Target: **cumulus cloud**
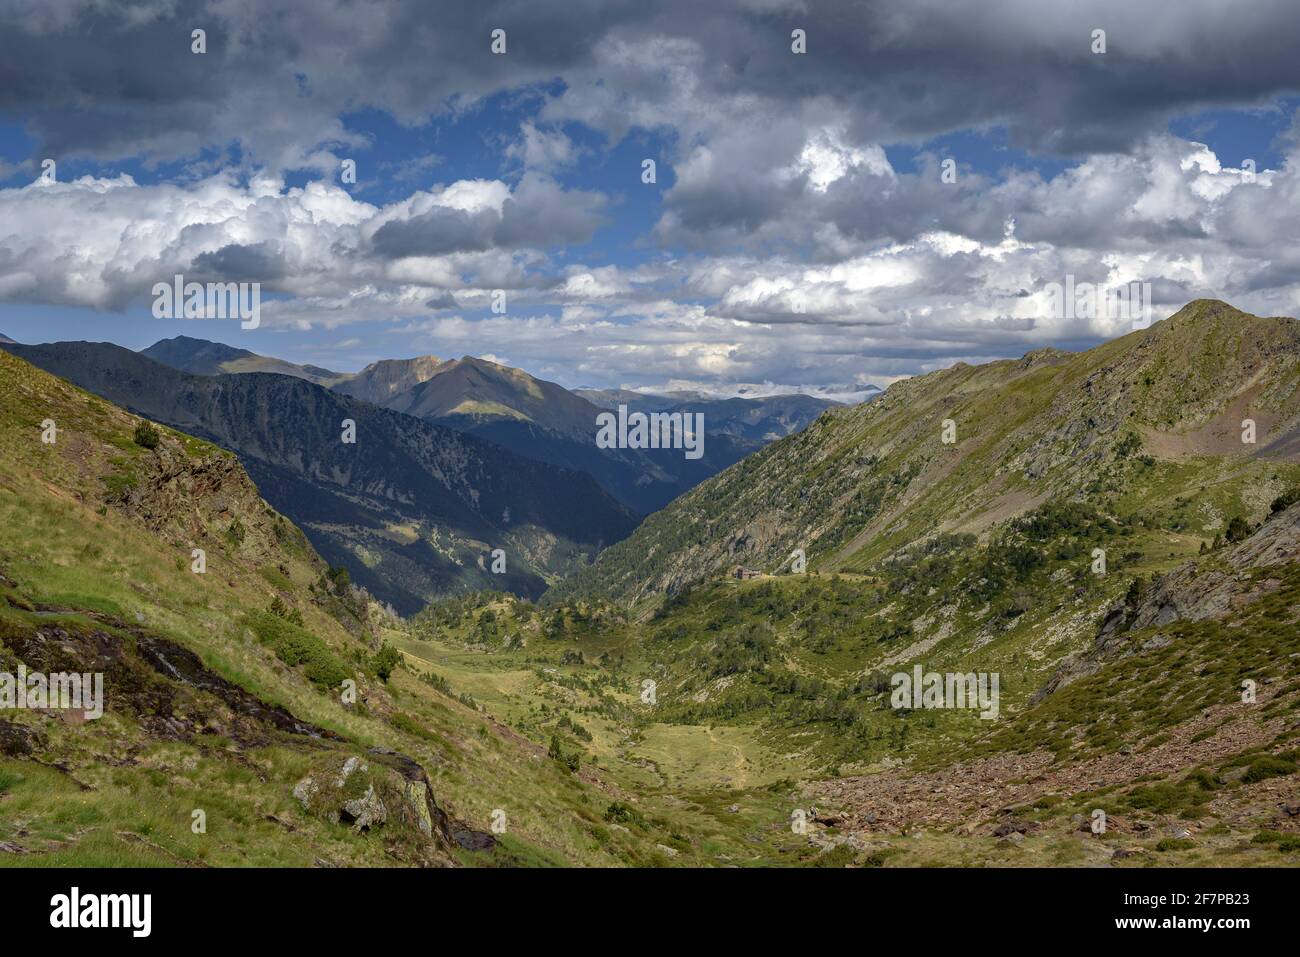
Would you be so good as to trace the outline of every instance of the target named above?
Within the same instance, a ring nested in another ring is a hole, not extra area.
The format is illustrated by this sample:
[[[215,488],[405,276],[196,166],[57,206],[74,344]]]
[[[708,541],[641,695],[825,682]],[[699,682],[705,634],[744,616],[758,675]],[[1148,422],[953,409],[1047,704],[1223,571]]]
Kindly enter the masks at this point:
[[[1294,312],[1300,304],[1300,151],[1290,139],[1277,169],[1234,169],[1203,144],[1167,133],[1169,118],[1210,107],[1268,107],[1300,86],[1290,3],[1265,0],[1226,14],[1218,0],[1068,3],[993,0],[980,4],[746,0],[715,4],[589,0],[531,4],[461,0],[439,5],[393,0],[362,10],[346,0],[323,0],[304,18],[294,2],[23,0],[0,14],[0,115],[26,129],[33,155],[0,157],[0,178],[38,169],[40,157],[85,161],[93,176],[0,189],[0,301],[120,311],[138,308],[154,283],[181,271],[196,278],[263,282],[265,326],[322,327],[381,321],[403,350],[497,352],[569,384],[795,384],[846,392],[959,360],[978,361],[1048,344],[1082,345],[1125,330],[1106,317],[1059,319],[1047,307],[1051,282],[1150,283],[1160,312],[1198,295],[1220,295],[1261,313]],[[380,146],[350,118],[377,110],[412,132],[439,118],[496,118],[497,169],[443,175],[445,143],[400,157],[377,153],[367,168],[392,191],[334,186],[340,158]],[[598,241],[626,208],[616,188],[585,178],[636,136],[661,144],[662,189],[642,231],[614,255]],[[998,128],[1015,148],[1064,160],[1058,176],[957,160],[955,182],[940,175],[945,155],[924,153],[895,169],[885,147],[922,145],[939,134]],[[509,53],[491,55],[489,34],[505,28]],[[190,31],[207,30],[208,53],[190,53]],[[807,30],[808,53],[791,53],[790,30]],[[181,170],[154,181],[118,169]],[[488,311],[495,289],[508,293],[505,315]],[[1091,32],[1106,29],[1107,53],[1092,53]],[[485,103],[505,94],[510,109],[490,114]]]
[[[522,264],[544,259],[544,250],[587,240],[598,225],[605,198],[598,193],[567,191],[544,177],[527,176],[513,189],[499,181],[460,181],[380,208],[358,200],[341,188],[317,181],[300,188],[285,188],[282,181],[262,177],[244,183],[227,172],[192,184],[141,185],[125,174],[114,179],[86,178],[0,190],[0,291],[8,300],[119,309],[139,301],[153,283],[181,272],[198,281],[258,281],[269,291],[316,300],[410,296],[437,303],[432,308],[456,307],[450,289],[537,285]]]

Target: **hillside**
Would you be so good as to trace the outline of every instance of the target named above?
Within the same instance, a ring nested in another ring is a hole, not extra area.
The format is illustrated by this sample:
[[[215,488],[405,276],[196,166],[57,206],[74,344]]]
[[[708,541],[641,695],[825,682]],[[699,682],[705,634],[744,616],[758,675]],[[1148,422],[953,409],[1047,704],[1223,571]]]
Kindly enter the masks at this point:
[[[298,378],[256,373],[215,376],[190,376],[110,344],[62,343],[42,346],[8,346],[13,353],[125,407],[214,442],[237,453],[265,498],[301,526],[330,563],[347,567],[355,580],[404,613],[413,612],[435,595],[490,585],[538,595],[547,581],[629,532],[633,518],[586,476],[525,459],[470,436],[336,394]],[[492,573],[490,552],[498,547],[506,551],[505,573]],[[355,422],[355,443],[342,442],[345,419]]]
[[[104,713],[8,708],[0,718],[0,866],[277,867],[647,865],[708,862],[712,852],[741,843],[664,801],[639,799],[638,827],[615,829],[607,823],[628,782],[584,763],[577,769],[547,757],[545,744],[514,731],[423,660],[393,651],[402,624],[320,559],[301,532],[261,498],[233,455],[199,439],[150,423],[0,351],[0,670],[102,672]],[[196,547],[206,553],[204,573],[191,570]],[[53,443],[41,441],[49,420],[56,424]],[[343,679],[356,681],[355,700],[344,694]]]
[[[1070,852],[1070,862],[1197,865],[1294,863],[1300,848],[1300,805],[1295,800],[1295,781],[1300,769],[1300,680],[1292,663],[1300,654],[1300,507],[1300,486],[1254,532],[1235,545],[1147,579],[1136,578],[1125,596],[1101,615],[1091,647],[1066,661],[1013,720],[988,729],[958,755],[929,755],[903,777],[874,773],[811,785],[806,795],[821,806],[830,805],[841,840],[866,845],[898,827],[939,828],[956,863],[978,863],[981,850],[960,835],[990,835],[1006,846],[996,857],[1007,863],[1037,863]],[[1089,834],[1098,809],[1105,814],[1103,841]]]
[[[1114,518],[1079,507],[1049,504],[1010,524],[984,547],[968,536],[947,536],[872,574],[784,575],[745,581],[717,580],[678,595],[645,617],[606,603],[579,601],[537,607],[498,594],[437,602],[410,622],[403,647],[459,680],[472,680],[525,731],[552,734],[620,774],[639,775],[649,793],[669,794],[717,822],[749,822],[749,860],[831,866],[1113,866],[1294,864],[1300,851],[1300,806],[1293,793],[1300,762],[1300,678],[1291,663],[1300,653],[1300,481],[1272,502],[1254,531],[1237,526],[1231,543],[1184,539],[1131,517]],[[996,713],[895,706],[890,697],[895,679],[917,667],[932,673],[997,674]],[[807,834],[792,833],[788,819],[797,810],[806,816]],[[1093,548],[1112,556],[1104,573],[1093,571]],[[1099,809],[1107,816],[1103,833],[1090,828]]]
[[[976,366],[962,365],[897,383],[869,404],[831,410],[802,432],[778,441],[683,496],[645,522],[633,536],[604,553],[593,568],[562,586],[555,597],[600,594],[627,601],[678,590],[739,565],[776,572],[798,547],[806,551],[811,569],[867,570],[905,547],[944,534],[988,535],[989,529],[1057,497],[1084,499],[1111,509],[1144,508],[1184,531],[1213,537],[1236,512],[1258,521],[1281,486],[1276,467],[1300,461],[1300,321],[1252,317],[1221,302],[1200,299],[1160,323],[1078,354],[1044,349],[1021,358]],[[1255,443],[1243,444],[1241,422],[1255,420]],[[954,442],[944,443],[945,420],[952,424]]]

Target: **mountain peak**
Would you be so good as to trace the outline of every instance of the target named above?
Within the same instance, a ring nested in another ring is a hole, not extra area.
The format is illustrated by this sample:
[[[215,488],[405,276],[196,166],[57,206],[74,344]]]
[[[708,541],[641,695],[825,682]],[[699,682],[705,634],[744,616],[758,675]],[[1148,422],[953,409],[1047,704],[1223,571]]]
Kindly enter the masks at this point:
[[[435,355],[422,355],[404,359],[385,359],[370,363],[358,373],[335,386],[335,391],[378,405],[387,405],[391,399],[420,385],[446,369],[449,364]]]
[[[1275,335],[1290,337],[1300,333],[1300,320],[1288,317],[1262,317],[1242,310],[1225,301],[1206,298],[1191,301],[1164,320],[1153,323],[1144,336],[1144,348],[1171,349],[1181,355],[1196,353],[1221,353],[1230,341],[1268,339]]]
[[[585,588],[621,600],[679,589],[742,563],[749,567],[776,567],[797,547],[819,555],[825,569],[863,570],[894,556],[899,542],[941,532],[980,534],[1052,498],[1119,495],[1149,469],[1154,474],[1178,474],[1188,461],[1216,477],[1199,492],[1233,473],[1249,488],[1271,481],[1278,462],[1296,462],[1300,421],[1295,359],[1300,353],[1300,320],[1259,318],[1218,300],[1196,300],[1162,322],[1079,353],[1040,348],[1016,360],[954,366],[895,383],[885,398],[846,410],[767,448],[760,467],[724,470],[672,502],[564,587],[578,594]],[[957,427],[958,443],[944,444],[940,425],[946,421]],[[1240,438],[1246,419],[1259,434],[1249,442]],[[681,536],[681,528],[715,530],[713,535]]]
[[[347,376],[314,366],[297,364],[274,358],[263,356],[248,350],[217,342],[181,335],[157,341],[139,354],[178,370],[200,375],[216,375],[230,373],[265,372],[286,375],[327,386],[347,378]]]
[[[1280,320],[1297,321],[1286,317],[1264,317],[1242,310],[1225,301],[1211,298],[1203,298],[1191,301],[1167,318],[1163,324],[1170,328],[1221,322],[1272,322]]]

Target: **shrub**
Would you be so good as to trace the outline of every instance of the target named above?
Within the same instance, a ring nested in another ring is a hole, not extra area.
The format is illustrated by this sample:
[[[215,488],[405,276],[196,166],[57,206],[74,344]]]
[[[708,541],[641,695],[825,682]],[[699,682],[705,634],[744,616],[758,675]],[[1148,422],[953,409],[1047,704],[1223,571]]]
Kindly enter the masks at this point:
[[[386,683],[394,670],[401,660],[401,654],[396,648],[389,644],[385,644],[375,656],[373,666],[377,676]]]
[[[577,772],[580,766],[580,755],[576,752],[565,752],[560,736],[553,733],[548,750],[548,756],[571,772]]]
[[[1277,776],[1284,776],[1296,773],[1297,769],[1296,761],[1277,756],[1265,756],[1253,762],[1250,766],[1243,779],[1246,783],[1253,783]]]
[[[151,450],[156,448],[160,441],[160,432],[148,421],[143,420],[137,424],[134,433],[134,442],[140,447]]]
[[[1230,521],[1226,530],[1226,538],[1228,542],[1238,542],[1248,537],[1251,532],[1251,528],[1248,522],[1240,516],[1234,516]]]
[[[345,566],[339,566],[337,567],[330,567],[326,575],[327,578],[335,595],[342,597],[346,595],[351,584],[350,576]]]
[[[1300,485],[1287,489],[1284,493],[1272,501],[1270,508],[1271,513],[1278,513],[1300,500]]]
[[[321,639],[304,628],[267,612],[251,613],[246,620],[258,641],[267,646],[286,664],[292,667],[303,666],[303,673],[312,682],[326,688],[338,688],[350,674],[348,669]]]
[[[568,715],[564,715],[558,720],[558,725],[579,739],[588,742],[592,741],[593,737],[589,731],[584,727],[571,719]]]
[[[615,801],[608,806],[604,814],[604,821],[611,823],[617,823],[623,825],[631,825],[640,828],[645,828],[645,822],[643,816],[635,809],[621,802]]]
[[[1288,853],[1300,850],[1300,834],[1283,833],[1271,830],[1261,830],[1252,837],[1252,843],[1259,844],[1274,844],[1281,853]]]
[[[304,626],[304,621],[301,612],[297,607],[288,606],[279,595],[275,596],[269,609],[270,613],[291,623],[300,627]]]

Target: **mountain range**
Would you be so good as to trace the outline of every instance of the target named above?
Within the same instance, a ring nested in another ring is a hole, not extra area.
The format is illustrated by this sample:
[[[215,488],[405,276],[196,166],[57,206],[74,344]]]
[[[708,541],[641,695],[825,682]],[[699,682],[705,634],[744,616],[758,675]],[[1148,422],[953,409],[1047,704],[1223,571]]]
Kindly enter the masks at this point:
[[[1300,672],[1300,321],[1252,316],[1216,300],[1196,300],[1169,318],[1081,353],[1054,350],[902,380],[866,405],[836,408],[702,482],[612,545],[636,520],[589,476],[519,457],[476,437],[281,373],[185,373],[108,344],[5,345],[0,369],[0,654],[9,665],[107,672],[114,688],[105,721],[64,722],[31,710],[0,718],[0,852],[56,863],[306,863],[1124,867],[1294,864],[1300,851]],[[918,672],[999,679],[992,710],[896,699],[892,686]],[[218,842],[197,840],[189,826],[194,790],[220,795]],[[492,576],[477,563],[499,541],[524,581]],[[391,366],[366,387],[374,397],[403,382],[406,371]],[[384,611],[385,594],[420,611],[403,620]],[[339,442],[345,417],[355,421],[357,444]],[[337,693],[345,678],[360,684],[355,703]],[[195,547],[207,553],[205,575],[191,565]],[[93,789],[97,816],[77,814]]]
[[[764,444],[766,436],[804,426],[829,403],[801,396],[705,403],[709,434],[704,457],[694,461],[673,450],[599,449],[593,439],[598,407],[577,394],[518,370],[474,358],[444,361],[432,356],[374,362],[355,375],[302,365],[203,340],[178,335],[136,353],[109,344],[63,343],[35,346],[5,343],[15,354],[145,416],[198,435],[238,453],[266,498],[303,528],[328,561],[347,567],[357,581],[406,614],[438,595],[462,588],[496,586],[536,598],[552,581],[631,531],[636,519]],[[346,418],[378,429],[349,446],[341,441],[341,424]],[[497,546],[507,551],[506,570],[494,575],[490,555]],[[370,404],[390,413],[367,418]],[[421,450],[412,460],[403,455],[410,447]]]
[[[1253,317],[1218,301],[1197,300],[1169,318],[1080,354],[1044,349],[1014,360],[953,367],[896,383],[871,403],[833,409],[807,428],[774,443],[677,499],[562,589],[564,594],[593,593],[628,601],[676,591],[741,564],[772,573],[788,565],[794,550],[802,548],[812,569],[854,571],[876,564],[903,550],[947,534],[981,535],[1053,499],[1091,495],[1177,510],[1189,527],[1208,530],[1224,513],[1226,488],[1257,481],[1250,498],[1255,519],[1280,489],[1275,464],[1295,462],[1300,450],[1300,321]],[[1204,473],[1202,485],[1190,481],[1193,471]],[[1245,442],[1243,421],[1254,422]]]
[[[704,413],[707,439],[702,459],[688,461],[679,452],[596,448],[596,418],[607,405],[602,399],[611,393],[584,394],[534,377],[524,371],[473,357],[445,360],[430,356],[374,362],[357,373],[338,373],[312,366],[303,366],[180,335],[154,344],[141,354],[183,371],[206,375],[261,371],[297,376],[359,399],[490,440],[522,456],[591,474],[602,487],[640,517],[662,507],[678,495],[774,439],[802,428],[835,403],[803,395],[720,400],[698,394],[663,396],[624,392],[629,408],[644,411],[688,411]]]
[[[303,528],[326,560],[349,569],[353,578],[403,613],[413,612],[434,596],[466,587],[501,587],[527,595],[540,595],[549,580],[630,532],[634,517],[587,476],[514,455],[507,450],[458,431],[365,403],[297,377],[270,373],[191,375],[109,343],[70,342],[36,346],[6,344],[7,351],[136,413],[236,451],[264,497]],[[494,574],[492,552],[505,551],[505,570]],[[355,441],[344,441],[348,421],[354,423]]]

